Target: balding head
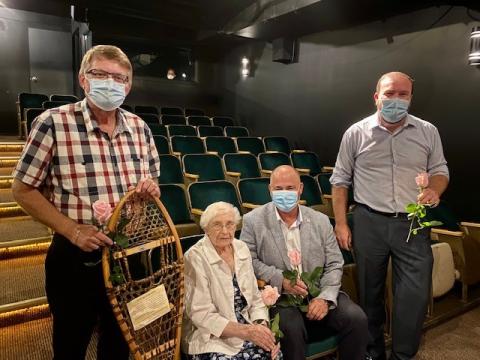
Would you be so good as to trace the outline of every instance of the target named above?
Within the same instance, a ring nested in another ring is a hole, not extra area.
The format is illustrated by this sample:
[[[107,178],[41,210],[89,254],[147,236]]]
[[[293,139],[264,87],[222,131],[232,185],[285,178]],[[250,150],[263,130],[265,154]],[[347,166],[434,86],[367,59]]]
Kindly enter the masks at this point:
[[[298,173],[292,166],[288,165],[281,165],[274,169],[271,175],[270,180],[270,191],[279,190],[293,190],[300,191],[299,195],[303,189],[303,185],[301,182],[300,177]]]
[[[379,93],[383,82],[388,81],[392,81],[405,80],[409,82],[411,86],[411,94],[413,94],[413,86],[414,80],[408,75],[404,73],[400,72],[388,72],[390,73],[383,74],[378,81],[376,87],[376,92]]]

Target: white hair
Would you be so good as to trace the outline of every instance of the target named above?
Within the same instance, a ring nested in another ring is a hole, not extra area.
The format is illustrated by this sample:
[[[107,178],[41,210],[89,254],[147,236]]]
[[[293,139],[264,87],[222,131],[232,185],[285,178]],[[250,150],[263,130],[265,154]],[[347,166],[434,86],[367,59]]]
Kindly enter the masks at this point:
[[[209,205],[202,214],[200,220],[200,224],[201,228],[205,231],[209,224],[214,218],[218,216],[218,213],[231,211],[233,213],[234,219],[235,224],[238,225],[241,220],[241,216],[238,209],[230,203],[219,201]]]

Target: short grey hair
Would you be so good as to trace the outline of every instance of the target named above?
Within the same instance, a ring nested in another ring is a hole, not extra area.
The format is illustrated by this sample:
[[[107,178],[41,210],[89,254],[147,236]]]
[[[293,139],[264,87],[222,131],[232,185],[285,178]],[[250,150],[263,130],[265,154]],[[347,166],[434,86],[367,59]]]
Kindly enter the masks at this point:
[[[209,205],[202,214],[200,220],[200,224],[201,228],[205,231],[208,226],[213,219],[218,216],[219,213],[229,211],[233,213],[234,217],[234,221],[237,226],[241,220],[241,216],[237,208],[231,204],[226,202],[220,201],[221,202],[216,202]]]

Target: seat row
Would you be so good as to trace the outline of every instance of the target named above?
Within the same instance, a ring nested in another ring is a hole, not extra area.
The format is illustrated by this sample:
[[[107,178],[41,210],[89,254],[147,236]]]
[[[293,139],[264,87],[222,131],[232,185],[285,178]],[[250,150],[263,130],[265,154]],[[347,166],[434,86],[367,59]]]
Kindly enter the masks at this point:
[[[204,116],[206,112],[202,109],[196,108],[187,108],[189,107],[184,108],[175,106],[163,106],[159,107],[150,105],[132,105],[124,104],[120,106],[126,110],[131,112],[138,113],[148,114],[163,115],[172,115],[191,116],[193,115]]]
[[[247,128],[240,126],[227,126],[223,127],[215,126],[204,126],[178,125],[148,124],[149,127],[154,135],[162,135],[168,137],[179,135],[188,136],[196,136],[200,137],[215,136],[240,137],[249,137],[249,131]]]
[[[174,125],[172,124],[180,125],[203,126],[217,126],[221,127],[230,126],[234,126],[235,122],[232,117],[224,116],[214,116],[210,117],[206,116],[197,116],[193,115],[191,116],[175,115],[165,114],[161,115],[146,113],[134,113],[140,117],[148,124],[153,124]]]
[[[210,152],[214,152],[222,156],[226,153],[245,152],[257,155],[264,152],[277,152],[286,154],[295,153],[306,153],[302,150],[295,150],[291,148],[286,138],[277,136],[255,137],[208,136],[204,137],[179,135],[168,137],[168,131],[166,135],[153,135],[158,152],[163,154],[168,153],[179,155]],[[308,162],[306,155],[299,156],[306,161],[305,167],[310,168],[317,163],[319,167],[313,171],[317,173],[321,172],[321,167],[316,154],[309,152]],[[333,170],[330,167],[329,171]]]
[[[77,96],[71,95],[53,94],[49,96],[45,94],[27,93],[20,93],[17,98],[16,105],[17,109],[18,132],[20,139],[23,135],[27,136],[29,130],[29,126],[35,117],[47,109],[64,105],[70,103],[78,102]],[[27,109],[35,109],[30,112],[30,124],[27,120]]]

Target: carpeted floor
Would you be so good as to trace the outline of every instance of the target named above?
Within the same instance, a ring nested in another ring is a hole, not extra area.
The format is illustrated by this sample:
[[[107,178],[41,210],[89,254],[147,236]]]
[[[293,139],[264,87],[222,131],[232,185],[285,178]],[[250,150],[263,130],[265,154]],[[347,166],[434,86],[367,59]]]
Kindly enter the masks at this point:
[[[480,307],[476,308],[429,331],[424,336],[420,350],[416,359],[421,360],[478,360],[480,356]],[[40,360],[51,359],[51,319],[47,317],[23,323],[0,328],[0,360],[15,360],[19,359]],[[95,359],[96,334],[90,344],[86,359],[91,360]]]
[[[0,219],[0,242],[4,242],[25,239],[37,238],[42,237],[46,237],[50,236],[50,232],[48,228],[42,224],[30,218],[16,219],[11,219],[7,218],[5,219]]]
[[[46,317],[6,327],[0,327],[0,359],[5,360],[17,360],[21,359],[36,360],[46,360],[52,358],[51,341],[52,343],[52,323],[50,317]],[[96,355],[95,349],[96,345],[96,333],[92,339],[87,353],[86,360],[96,360]]]
[[[26,250],[21,254],[17,253],[13,254],[4,249],[0,250],[0,305],[2,305],[35,298],[45,296],[44,283],[44,261],[48,244]]]
[[[480,359],[480,306],[439,326],[427,331],[423,338],[420,351],[417,356],[417,360],[476,360]]]

